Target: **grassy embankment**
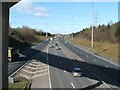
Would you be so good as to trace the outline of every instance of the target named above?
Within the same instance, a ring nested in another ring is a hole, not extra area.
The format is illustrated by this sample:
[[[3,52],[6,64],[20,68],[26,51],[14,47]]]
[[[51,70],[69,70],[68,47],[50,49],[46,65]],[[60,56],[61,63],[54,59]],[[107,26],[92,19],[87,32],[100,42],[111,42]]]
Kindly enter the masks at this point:
[[[27,82],[23,81],[19,82],[13,83],[9,83],[9,89],[12,89],[10,90],[15,89],[18,90],[16,89],[20,90],[24,90],[24,89],[26,86]]]
[[[48,37],[44,36],[36,35],[35,36],[38,40],[37,44],[39,42],[41,42],[51,37],[52,36],[46,36]]]
[[[99,55],[103,55],[101,56],[112,58],[110,59],[114,60],[118,62],[118,44],[113,44],[109,42],[100,42],[94,41],[94,46],[93,50]],[[73,41],[71,38],[66,38],[67,40],[77,45],[78,46],[83,46],[87,47],[91,50],[92,50],[91,47],[91,41],[84,39],[76,38],[75,37]]]

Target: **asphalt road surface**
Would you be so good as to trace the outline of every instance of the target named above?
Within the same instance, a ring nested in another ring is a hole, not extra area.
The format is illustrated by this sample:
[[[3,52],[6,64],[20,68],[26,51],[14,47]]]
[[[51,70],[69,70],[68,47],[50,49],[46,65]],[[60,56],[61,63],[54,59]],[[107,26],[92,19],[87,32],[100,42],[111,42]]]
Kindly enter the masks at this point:
[[[51,45],[54,47],[49,47],[47,48],[48,50],[47,61],[50,63],[48,63],[44,60],[41,62],[48,64],[49,64],[49,68],[50,84],[52,88],[71,88],[87,90],[95,89],[99,88],[103,88],[110,87],[107,85],[119,86],[120,84],[120,80],[119,82],[120,76],[119,77],[120,72],[119,67],[106,61],[101,58],[94,56],[96,55],[91,54],[88,52],[84,51],[77,47],[69,43],[63,38],[59,37],[57,40],[57,42],[59,42],[63,44],[67,48],[83,59],[86,62],[82,62],[78,60],[73,60],[71,59],[63,53],[62,49],[64,49],[65,48],[61,48],[61,50],[56,50],[56,44],[55,46],[56,40],[50,41],[45,41],[42,43],[38,44],[22,53],[20,54],[24,56],[19,59],[19,61],[12,63],[9,64],[9,75],[12,73],[19,67],[24,63],[30,59],[32,59],[33,56],[40,52],[41,56],[41,60],[42,59],[46,58],[46,54],[45,52],[41,52],[42,49],[49,44],[51,46]],[[77,67],[81,68],[83,75],[82,77],[74,77],[72,71],[74,67]],[[103,83],[104,81],[105,83],[105,84]]]
[[[75,63],[67,57],[66,56],[62,51],[63,50],[56,50],[55,47],[56,47],[55,45],[55,41],[49,44],[54,46],[53,47],[49,47],[48,49],[48,53],[49,67],[50,74],[51,84],[52,88],[67,88],[71,89],[69,88],[82,89],[80,88],[85,89],[94,89],[94,90],[99,87],[100,89],[100,85],[102,85],[100,81],[91,79],[87,77],[84,76],[80,77],[74,77],[72,73],[73,68],[76,67],[80,67],[79,65]],[[81,67],[82,69],[82,73],[89,75],[89,77],[93,77],[94,76],[90,73],[88,72],[91,72],[87,70],[83,67]],[[101,88],[106,88],[103,86],[101,86]]]
[[[76,47],[68,42],[63,38],[59,37],[59,41],[65,46],[77,55],[82,58],[88,63],[95,68],[101,72],[101,76],[103,72],[105,76],[106,74],[106,78],[107,78],[111,79],[109,81],[107,80],[102,80],[108,83],[113,84],[117,86],[119,86],[120,84],[120,79],[119,81],[120,77],[120,68],[117,66],[113,64],[112,64],[108,61],[101,59],[103,58],[96,57],[96,56],[89,53],[80,49],[81,48]]]
[[[46,41],[42,41],[44,42],[38,44],[34,46],[29,49],[28,49],[25,51],[19,54],[22,56],[23,56],[25,57],[20,57],[15,61],[17,62],[14,62],[8,63],[8,76],[9,76],[16,70],[21,66],[27,61],[31,59],[32,59],[32,57],[41,51],[44,47],[48,45],[49,41],[47,39]]]

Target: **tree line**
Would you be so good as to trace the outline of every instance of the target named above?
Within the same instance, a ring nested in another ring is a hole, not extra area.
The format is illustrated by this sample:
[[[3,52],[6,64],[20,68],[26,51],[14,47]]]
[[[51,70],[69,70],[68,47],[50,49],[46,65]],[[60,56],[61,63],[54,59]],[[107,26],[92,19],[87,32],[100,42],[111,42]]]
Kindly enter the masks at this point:
[[[10,35],[24,42],[30,43],[33,42],[37,42],[38,40],[39,39],[35,37],[35,35],[46,36],[46,33],[47,33],[48,36],[51,36],[51,34],[47,32],[41,31],[43,30],[39,30],[39,31],[35,29],[33,29],[27,26],[23,26],[20,28],[21,27],[15,28],[9,27],[9,35]]]
[[[120,21],[118,22],[113,24],[109,24],[109,23],[106,25],[102,24],[104,25],[100,25],[96,27],[95,26],[93,27],[94,33],[94,41],[102,41],[102,42],[106,41],[114,43],[118,43],[118,39],[120,36]],[[92,27],[88,28],[85,28],[81,31],[74,33],[72,33],[74,37],[83,38],[84,39],[91,40],[91,33]]]

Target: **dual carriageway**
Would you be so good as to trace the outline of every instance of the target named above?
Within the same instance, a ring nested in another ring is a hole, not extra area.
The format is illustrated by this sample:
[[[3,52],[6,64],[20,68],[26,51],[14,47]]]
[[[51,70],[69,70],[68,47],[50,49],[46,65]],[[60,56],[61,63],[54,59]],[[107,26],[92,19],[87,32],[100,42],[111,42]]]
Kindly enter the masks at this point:
[[[75,46],[72,44],[68,42],[63,38],[61,37],[57,37],[56,39],[51,41],[47,40],[39,44],[38,44],[22,53],[22,54],[26,56],[27,57],[21,58],[19,62],[14,62],[9,64],[9,76],[11,76],[17,72],[15,72],[17,69],[18,73],[22,68],[18,70],[18,68],[22,66],[23,64],[23,68],[25,67],[27,62],[32,60],[34,59],[39,62],[46,65],[48,67],[47,70],[47,79],[45,83],[45,86],[43,87],[42,82],[41,85],[35,85],[35,78],[33,78],[34,83],[33,81],[32,87],[35,88],[66,88],[83,89],[87,89],[87,90],[100,88],[104,88],[104,89],[108,88],[112,90],[113,89],[119,87],[120,83],[119,82],[119,75],[120,71],[118,66],[99,57],[90,52],[84,50]],[[82,77],[74,77],[72,73],[72,71],[74,67],[78,67],[81,68],[83,75]],[[61,48],[60,50],[56,50],[55,45],[57,41],[58,43]],[[49,45],[53,45],[55,47],[50,48]],[[43,73],[43,76],[38,78],[42,78],[45,76]],[[42,73],[38,73],[41,74],[42,74]]]

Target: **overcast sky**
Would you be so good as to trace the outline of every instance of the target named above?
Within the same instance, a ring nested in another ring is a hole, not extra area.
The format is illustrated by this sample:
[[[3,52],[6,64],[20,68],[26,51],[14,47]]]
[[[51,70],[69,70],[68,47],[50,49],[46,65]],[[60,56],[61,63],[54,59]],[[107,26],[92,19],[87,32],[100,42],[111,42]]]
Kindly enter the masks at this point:
[[[33,0],[27,0],[27,2],[24,0],[21,2],[20,2],[12,7],[10,10],[10,23],[11,27],[20,27],[24,25],[34,28],[38,30],[43,30],[47,32],[54,33],[61,33],[63,34],[75,32],[82,30],[83,28],[90,27],[92,23],[92,19],[94,21],[94,25],[103,24],[113,23],[118,21],[118,4],[117,0],[115,1],[117,2],[94,2],[93,5],[93,13],[92,12],[92,2],[86,0],[86,2],[47,2],[40,2],[34,0],[34,3]],[[92,18],[92,16],[94,12],[94,18]],[[74,0],[76,1],[78,0]]]

